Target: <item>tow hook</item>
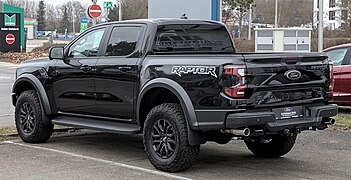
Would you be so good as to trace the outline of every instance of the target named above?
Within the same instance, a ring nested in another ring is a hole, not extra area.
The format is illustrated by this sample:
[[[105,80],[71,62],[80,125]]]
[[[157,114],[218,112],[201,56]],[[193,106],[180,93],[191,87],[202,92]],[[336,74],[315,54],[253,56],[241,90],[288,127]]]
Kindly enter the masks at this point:
[[[283,130],[283,135],[289,137],[289,136],[293,136],[298,134],[301,133],[301,128],[298,127],[292,130],[288,129],[288,128]]]

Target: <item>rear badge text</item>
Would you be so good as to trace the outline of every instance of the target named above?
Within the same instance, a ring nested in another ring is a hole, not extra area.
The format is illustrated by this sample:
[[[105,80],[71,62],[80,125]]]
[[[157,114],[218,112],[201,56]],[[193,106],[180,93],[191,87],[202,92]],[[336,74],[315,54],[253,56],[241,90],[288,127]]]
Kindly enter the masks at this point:
[[[184,74],[188,74],[193,73],[191,74],[207,75],[211,75],[217,78],[217,75],[215,71],[216,71],[216,67],[208,66],[173,66],[171,72],[172,74],[176,74],[181,77],[183,73]]]

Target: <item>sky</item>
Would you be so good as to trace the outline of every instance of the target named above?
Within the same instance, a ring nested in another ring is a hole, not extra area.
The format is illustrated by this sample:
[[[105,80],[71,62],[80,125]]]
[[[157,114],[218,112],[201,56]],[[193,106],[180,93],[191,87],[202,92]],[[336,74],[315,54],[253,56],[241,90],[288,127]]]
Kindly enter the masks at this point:
[[[45,2],[45,3],[49,4],[58,5],[62,4],[70,0],[44,0]],[[109,1],[115,3],[118,1],[116,0],[97,0],[97,5],[98,3],[101,7],[102,6],[104,1]],[[91,0],[77,0],[83,3],[84,4],[89,5],[93,4]],[[41,1],[39,0],[34,0],[37,1]]]

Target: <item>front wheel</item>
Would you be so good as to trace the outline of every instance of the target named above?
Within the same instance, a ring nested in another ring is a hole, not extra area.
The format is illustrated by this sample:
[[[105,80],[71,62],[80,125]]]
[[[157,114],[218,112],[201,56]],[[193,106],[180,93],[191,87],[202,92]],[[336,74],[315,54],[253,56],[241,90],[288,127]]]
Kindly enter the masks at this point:
[[[277,135],[267,138],[247,139],[245,142],[249,150],[257,156],[261,157],[270,158],[276,158],[284,155],[288,153],[293,147],[295,143],[296,139],[296,135],[288,136],[278,135]]]
[[[188,142],[187,124],[182,110],[179,104],[171,103],[165,103],[154,107],[149,113],[146,118],[144,129],[144,145],[146,153],[150,161],[155,168],[163,171],[170,172],[177,172],[182,171],[191,167],[194,161],[196,160],[200,150],[200,146],[190,146]]]
[[[45,124],[43,119],[44,113],[37,94],[35,90],[28,90],[21,93],[16,103],[15,112],[15,122],[18,133],[20,137],[24,142],[33,143],[41,143],[47,141],[50,137],[53,131],[53,124]]]

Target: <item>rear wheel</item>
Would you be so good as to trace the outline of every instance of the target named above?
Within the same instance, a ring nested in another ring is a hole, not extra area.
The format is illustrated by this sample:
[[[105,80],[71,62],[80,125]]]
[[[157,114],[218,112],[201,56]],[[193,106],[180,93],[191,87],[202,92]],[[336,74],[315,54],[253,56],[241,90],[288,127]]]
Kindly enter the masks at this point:
[[[41,143],[47,141],[50,137],[53,131],[53,124],[45,124],[43,121],[43,111],[36,91],[28,90],[21,93],[17,101],[15,109],[15,120],[16,128],[20,137],[24,142],[33,143]]]
[[[248,139],[245,142],[249,150],[256,155],[260,157],[273,158],[279,157],[284,155],[288,153],[291,150],[295,143],[296,137],[296,135],[288,136],[278,135],[276,135],[269,138]]]
[[[146,153],[150,161],[155,168],[163,171],[172,172],[177,172],[182,171],[191,167],[194,161],[196,160],[200,150],[200,146],[190,146],[188,142],[187,124],[183,113],[181,108],[179,104],[171,103],[165,103],[160,105],[156,106],[151,110],[147,116],[144,127],[144,145]]]

